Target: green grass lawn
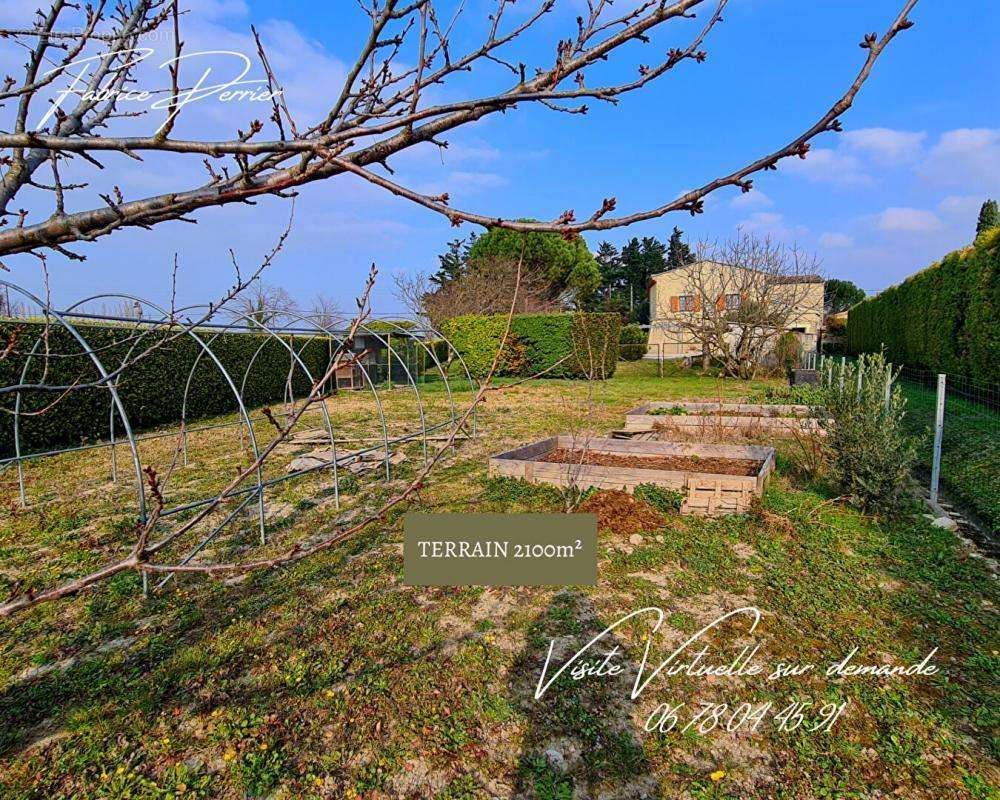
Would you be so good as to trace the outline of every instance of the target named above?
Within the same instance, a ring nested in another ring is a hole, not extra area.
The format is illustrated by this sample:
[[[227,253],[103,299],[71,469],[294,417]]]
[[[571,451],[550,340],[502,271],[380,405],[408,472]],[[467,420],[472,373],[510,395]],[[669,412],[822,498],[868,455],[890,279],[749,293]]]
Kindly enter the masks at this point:
[[[333,552],[229,585],[209,579],[184,579],[143,600],[136,575],[123,575],[95,591],[0,622],[0,798],[510,798],[995,798],[1000,782],[998,592],[996,577],[950,533],[932,527],[917,512],[892,520],[863,516],[835,500],[836,490],[810,481],[798,470],[795,444],[785,443],[761,506],[748,515],[712,520],[669,515],[637,545],[607,530],[599,533],[599,584],[561,589],[412,588],[402,585],[401,509]],[[464,444],[420,493],[419,509],[437,512],[565,511],[565,498],[554,489],[486,477],[487,455],[555,433],[621,428],[625,411],[645,401],[742,396],[762,387],[681,372],[661,378],[640,362],[600,386],[545,380],[491,394],[478,419],[479,437]],[[668,615],[649,657],[656,664],[687,636],[726,611],[749,604],[765,614],[752,638],[736,625],[722,631],[732,641],[761,644],[760,661],[828,664],[858,647],[857,663],[912,663],[937,647],[933,677],[833,679],[815,673],[768,683],[753,677],[713,679],[662,676],[633,704],[627,694],[645,643],[642,625],[623,626],[614,633],[630,667],[623,681],[561,678],[539,702],[532,697],[551,640],[567,655],[607,625],[633,610],[656,605]],[[0,488],[0,586],[49,585],[109,559],[129,541],[129,486],[109,483],[106,451],[32,465],[27,475],[34,506],[18,511],[9,475]],[[645,732],[642,725],[658,703],[766,704],[848,704],[830,732],[724,730]],[[334,510],[322,475],[276,490],[268,533],[278,542],[332,529],[340,517],[376,505],[394,490],[367,477]],[[179,501],[213,485],[233,467],[232,432],[205,432],[171,488]],[[361,393],[339,399],[331,411],[344,434],[363,434],[372,422]],[[387,415],[399,431],[412,424],[413,394],[397,388],[386,396]],[[429,413],[440,419],[449,402],[440,384],[423,387]],[[144,455],[157,464],[170,456],[167,443],[147,444]],[[420,458],[412,456],[394,475],[395,486],[412,474]],[[564,757],[560,770],[544,754],[554,748]],[[74,492],[64,492],[67,469],[74,475]]]

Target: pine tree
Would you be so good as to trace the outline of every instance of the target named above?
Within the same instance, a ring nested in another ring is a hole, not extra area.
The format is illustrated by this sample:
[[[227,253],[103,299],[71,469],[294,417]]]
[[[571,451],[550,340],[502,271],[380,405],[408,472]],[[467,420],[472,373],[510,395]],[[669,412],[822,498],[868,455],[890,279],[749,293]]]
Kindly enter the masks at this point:
[[[443,287],[464,273],[468,263],[468,254],[471,244],[462,239],[455,239],[448,243],[446,252],[438,256],[439,262],[439,270],[430,277],[430,281],[438,286]]]
[[[654,237],[644,237],[642,241],[642,249],[645,269],[643,279],[643,285],[653,275],[667,270],[667,257],[668,247]]]
[[[641,301],[641,292],[637,296],[636,287],[642,275],[642,257],[641,244],[637,238],[633,238],[623,246],[621,253],[622,274],[624,279],[627,305],[630,316],[630,322],[634,317],[634,312],[637,301]]]
[[[1000,210],[997,201],[988,198],[983,204],[979,214],[976,232],[977,236],[985,230],[996,227],[1000,227]]]
[[[473,230],[470,234],[467,240],[463,240],[463,244],[461,254],[464,266],[467,267],[469,263],[471,251],[477,240],[477,234]]]
[[[674,269],[694,262],[696,258],[690,247],[683,239],[683,231],[675,226],[669,240],[666,261],[666,269]]]
[[[590,297],[585,304],[586,310],[595,311],[611,311],[622,306],[621,293],[623,278],[621,257],[617,248],[609,242],[603,241],[599,246],[595,258],[600,273],[601,281],[599,287]]]
[[[601,284],[599,293],[608,296],[621,288],[623,280],[621,255],[616,247],[609,242],[605,241],[600,244],[595,258],[601,273]]]
[[[642,270],[636,290],[636,294],[640,301],[636,306],[635,321],[645,324],[650,323],[649,288],[650,279],[654,275],[668,270],[666,254],[668,247],[654,237],[644,237],[642,241]]]
[[[841,312],[849,309],[866,298],[866,292],[851,281],[836,279],[827,279],[824,285],[824,305],[825,313],[830,314]]]
[[[625,286],[625,297],[627,301],[631,322],[649,323],[648,283],[652,275],[667,271],[666,246],[654,237],[644,237],[641,241],[635,237],[622,248],[621,255],[622,273]]]

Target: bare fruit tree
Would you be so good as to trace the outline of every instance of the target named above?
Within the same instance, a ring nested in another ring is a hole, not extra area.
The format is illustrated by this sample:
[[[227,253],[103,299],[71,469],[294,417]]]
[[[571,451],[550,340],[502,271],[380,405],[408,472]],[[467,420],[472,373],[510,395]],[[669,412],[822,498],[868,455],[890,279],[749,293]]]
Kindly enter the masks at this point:
[[[260,279],[256,279],[230,302],[231,309],[237,316],[249,318],[262,325],[269,324],[299,310],[298,302],[282,287],[264,283]]]
[[[350,316],[337,301],[322,293],[317,293],[313,299],[310,305],[308,314],[310,318],[323,328],[331,329],[347,324],[350,320]]]
[[[470,19],[464,3],[427,0],[359,0],[371,23],[342,85],[330,93],[324,112],[313,120],[294,119],[257,32],[255,56],[266,79],[268,120],[245,119],[229,140],[182,139],[171,136],[194,95],[185,73],[184,12],[176,0],[138,0],[82,6],[54,0],[23,28],[0,29],[0,42],[25,48],[24,74],[0,81],[0,100],[6,120],[0,133],[2,181],[0,188],[0,256],[57,251],[74,260],[85,257],[72,246],[130,227],[149,227],[168,220],[196,221],[189,215],[205,207],[248,202],[261,195],[288,196],[297,186],[351,174],[448,217],[452,222],[572,235],[587,230],[608,229],[680,211],[701,213],[705,196],[727,185],[751,191],[751,176],[789,157],[806,157],[812,138],[841,128],[839,117],[849,109],[877,60],[897,33],[913,25],[908,16],[918,0],[908,0],[883,34],[866,34],[860,44],[866,54],[857,75],[824,114],[785,144],[731,171],[707,177],[702,185],[656,207],[613,216],[618,201],[611,196],[578,219],[573,209],[545,222],[506,219],[451,207],[447,193],[431,196],[393,181],[390,158],[423,142],[447,148],[446,136],[479,120],[530,104],[572,114],[586,114],[588,100],[612,104],[686,64],[705,61],[704,44],[721,20],[728,0],[642,0],[623,11],[608,0],[592,0],[553,44],[545,65],[529,64],[518,43],[538,33],[557,0],[537,0],[529,10],[511,14],[515,0],[497,0],[486,18]],[[88,173],[128,158],[142,161],[149,153],[204,160],[205,179],[150,196],[133,193],[127,185],[87,195]],[[143,42],[155,36],[172,42],[160,86],[137,86]],[[636,63],[632,79],[600,83],[605,62],[618,61],[618,76],[628,45],[649,44],[651,63]],[[705,9],[706,13],[685,47],[655,50],[653,36]],[[480,95],[452,81],[471,71],[498,71],[505,89]],[[124,102],[142,91],[158,101],[140,112]],[[51,208],[38,212],[35,191],[51,195]],[[131,135],[143,119],[123,119],[146,114],[147,133]],[[448,100],[441,100],[443,84],[449,84]]]
[[[421,299],[422,311],[436,326],[445,319],[466,314],[483,314],[488,315],[505,313],[511,305],[515,284],[519,281],[520,289],[516,296],[515,313],[530,313],[565,309],[566,305],[560,298],[551,296],[551,283],[546,276],[533,272],[519,275],[518,262],[503,258],[491,258],[480,259],[467,271],[432,292],[426,292]]]
[[[823,304],[823,280],[817,272],[818,264],[815,255],[747,233],[720,244],[700,245],[696,262],[675,270],[681,277],[679,295],[658,299],[661,310],[666,303],[671,306],[670,321],[680,337],[701,345],[703,354],[718,361],[729,376],[745,379],[756,378],[782,335],[797,328],[820,327]]]
[[[410,273],[403,270],[397,270],[392,275],[393,286],[392,291],[393,297],[414,317],[431,325],[431,321],[426,312],[424,299],[435,287],[430,281],[428,273],[421,271]]]

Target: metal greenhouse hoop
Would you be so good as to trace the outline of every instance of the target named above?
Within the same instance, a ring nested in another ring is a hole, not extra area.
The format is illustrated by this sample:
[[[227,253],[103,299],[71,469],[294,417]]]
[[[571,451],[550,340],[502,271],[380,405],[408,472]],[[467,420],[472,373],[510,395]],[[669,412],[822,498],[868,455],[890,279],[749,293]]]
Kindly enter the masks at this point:
[[[61,313],[53,309],[29,292],[14,284],[0,280],[0,284],[6,289],[12,289],[25,297],[39,308],[46,319],[51,315],[63,326],[84,350],[85,354],[89,356],[101,377],[107,384],[113,403],[118,409],[123,425],[128,436],[135,474],[139,518],[142,525],[147,521],[145,495],[142,479],[142,467],[134,435],[126,413],[114,383],[108,381],[109,375],[103,364],[86,340]],[[26,501],[23,470],[23,456],[20,443],[20,422],[22,399],[22,392],[20,388],[16,390],[14,419],[14,445],[18,474],[19,492],[22,506],[26,505]],[[36,340],[21,372],[20,384],[25,384],[30,364],[43,337],[40,335]]]
[[[0,387],[0,397],[13,394],[11,455],[0,455],[0,474],[16,466],[18,496],[23,507],[30,503],[24,469],[30,462],[62,454],[109,448],[112,482],[119,482],[118,447],[127,443],[133,464],[136,509],[141,526],[150,519],[141,442],[177,435],[185,466],[189,464],[189,437],[195,432],[238,426],[242,449],[245,429],[255,464],[248,481],[221,492],[159,503],[156,518],[165,521],[212,506],[212,516],[185,551],[181,563],[189,563],[255,500],[259,542],[266,543],[267,512],[265,506],[268,488],[319,470],[331,470],[334,508],[341,510],[340,469],[375,452],[384,464],[384,480],[391,480],[394,449],[419,440],[425,464],[428,460],[429,433],[457,423],[459,417],[449,372],[427,338],[431,336],[446,343],[449,363],[454,352],[471,387],[476,385],[463,357],[445,336],[423,325],[409,327],[392,320],[356,325],[354,330],[376,346],[359,350],[344,332],[310,314],[282,313],[279,324],[221,308],[193,305],[170,311],[142,297],[125,293],[92,294],[60,310],[18,285],[0,279],[0,286],[19,294],[39,312],[28,320],[43,327],[26,350],[21,350],[18,383]],[[268,478],[264,475],[262,453],[270,457],[253,425],[264,417],[252,412],[249,397],[255,369],[272,341],[288,356],[288,372],[283,393],[290,410],[297,406],[295,383],[299,374],[313,387],[319,378],[314,357],[305,354],[314,341],[326,342],[326,362],[321,374],[329,373],[334,390],[311,400],[319,404],[324,439],[329,441],[329,452],[316,451],[315,461]],[[122,384],[134,365],[158,349],[182,341],[194,342],[194,353],[179,398],[179,419],[168,419],[169,430],[137,431]],[[26,449],[24,422],[28,395],[49,392],[57,401],[42,406],[38,414],[51,413],[66,397],[80,391],[109,393],[107,425],[96,421],[79,444],[42,436],[37,450]],[[380,435],[376,443],[341,454],[329,399],[340,395],[336,369],[340,361],[350,365],[373,400]],[[401,367],[406,380],[398,386],[415,397],[417,426],[391,436],[380,381],[371,373],[373,353],[383,352]],[[222,404],[235,407],[236,419],[210,420],[198,426],[192,418],[191,395],[195,373],[203,362],[219,372],[226,397]],[[239,376],[214,349],[224,336],[250,335],[261,338]],[[432,422],[420,384],[422,371],[429,368],[439,374],[448,401],[444,419]],[[85,311],[86,305],[105,300],[126,301],[138,312],[135,317]],[[49,326],[54,323],[67,332],[72,346],[65,352],[49,352]],[[80,375],[74,379],[56,369],[49,381],[49,359],[81,359]],[[156,553],[175,540],[176,534],[167,533],[149,542],[145,552]],[[94,346],[88,326],[114,327],[113,335]],[[31,384],[32,368],[43,357],[47,365],[41,380]],[[213,510],[220,501],[228,503],[220,519]],[[176,529],[185,536],[198,529]],[[158,587],[170,580],[174,573],[168,573]],[[92,380],[86,369],[97,371]]]

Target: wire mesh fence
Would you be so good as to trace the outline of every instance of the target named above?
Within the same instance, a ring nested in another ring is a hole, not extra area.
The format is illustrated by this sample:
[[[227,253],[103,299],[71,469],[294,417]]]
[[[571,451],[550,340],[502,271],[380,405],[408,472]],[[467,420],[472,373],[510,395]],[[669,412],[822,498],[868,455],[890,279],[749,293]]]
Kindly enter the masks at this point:
[[[919,476],[932,500],[938,502],[940,488],[974,515],[986,530],[995,536],[1000,529],[1000,385],[957,374],[941,373],[910,366],[895,366],[895,378],[906,400],[905,426],[917,443]],[[852,364],[857,360],[850,356],[821,357],[818,366],[826,381],[836,382],[844,372],[843,366]]]
[[[949,373],[942,380],[943,414],[940,434],[939,480],[946,491],[967,505],[995,533],[1000,527],[1000,385]],[[938,374],[918,368],[902,367],[899,377],[907,402],[907,419],[911,432],[917,437],[922,469],[929,477],[933,477],[936,422],[938,410]]]
[[[937,501],[939,487],[966,509],[994,536],[1000,529],[1000,385],[963,375],[947,374],[942,379],[940,410],[938,399],[939,374],[925,369],[894,366],[894,383],[899,386],[907,401],[905,426],[917,443],[919,477],[933,500]],[[622,342],[619,369],[630,374],[662,377],[676,374],[676,365],[684,362],[655,343],[639,344]],[[820,383],[837,386],[856,359],[850,356],[823,356],[811,351],[802,351],[798,363],[800,370],[817,370]],[[940,456],[935,460],[935,448]]]

